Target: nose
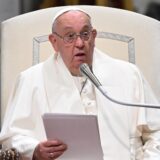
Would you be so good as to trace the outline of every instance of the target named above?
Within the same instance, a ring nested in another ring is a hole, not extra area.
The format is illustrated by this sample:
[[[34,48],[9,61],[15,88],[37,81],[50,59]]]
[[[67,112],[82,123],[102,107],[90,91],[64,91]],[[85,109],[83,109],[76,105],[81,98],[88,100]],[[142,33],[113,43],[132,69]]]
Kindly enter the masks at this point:
[[[75,41],[75,46],[79,48],[82,48],[84,45],[84,40],[81,40],[83,39],[79,36],[81,35],[77,35],[77,37]]]

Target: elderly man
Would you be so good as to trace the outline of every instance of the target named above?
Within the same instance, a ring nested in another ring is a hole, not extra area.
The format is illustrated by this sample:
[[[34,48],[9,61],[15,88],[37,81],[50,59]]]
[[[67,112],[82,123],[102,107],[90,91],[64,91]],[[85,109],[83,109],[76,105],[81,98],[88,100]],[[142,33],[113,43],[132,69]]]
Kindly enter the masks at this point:
[[[67,144],[58,139],[46,140],[42,119],[42,115],[47,112],[58,113],[91,114],[97,114],[101,141],[104,156],[104,160],[117,160],[121,159],[126,160],[132,159],[143,160],[157,160],[160,156],[160,111],[153,109],[122,107],[104,98],[86,78],[80,76],[79,66],[83,63],[87,63],[98,78],[112,96],[121,100],[137,103],[156,102],[156,100],[147,86],[138,69],[133,65],[126,62],[114,59],[106,55],[94,47],[97,32],[92,26],[90,16],[84,11],[78,8],[70,7],[58,12],[53,21],[52,32],[49,39],[56,53],[44,62],[30,68],[19,75],[15,88],[11,96],[8,109],[3,126],[0,139],[4,147],[15,147],[21,154],[24,160],[34,159],[35,160],[61,159],[61,156],[67,148]],[[101,72],[105,69],[105,72]]]

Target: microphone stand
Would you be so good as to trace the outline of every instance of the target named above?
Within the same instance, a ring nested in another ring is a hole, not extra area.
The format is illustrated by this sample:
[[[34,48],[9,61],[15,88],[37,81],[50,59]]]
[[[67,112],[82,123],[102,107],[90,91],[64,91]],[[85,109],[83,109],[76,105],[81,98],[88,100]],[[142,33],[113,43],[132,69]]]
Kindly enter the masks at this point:
[[[135,107],[140,107],[151,108],[160,109],[160,106],[158,105],[146,104],[136,103],[138,104],[134,103],[129,103],[120,101],[113,98],[109,96],[108,95],[106,91],[104,90],[103,86],[99,86],[98,88],[101,93],[108,99],[111,101],[120,105],[130,106]]]
[[[137,103],[133,103],[123,102],[115,99],[111,97],[107,94],[107,92],[97,78],[91,71],[88,65],[84,63],[82,64],[81,64],[80,68],[80,72],[93,83],[94,87],[95,85],[97,89],[109,100],[120,105],[130,106],[135,107],[142,107],[149,108],[160,109],[160,105],[146,104]]]

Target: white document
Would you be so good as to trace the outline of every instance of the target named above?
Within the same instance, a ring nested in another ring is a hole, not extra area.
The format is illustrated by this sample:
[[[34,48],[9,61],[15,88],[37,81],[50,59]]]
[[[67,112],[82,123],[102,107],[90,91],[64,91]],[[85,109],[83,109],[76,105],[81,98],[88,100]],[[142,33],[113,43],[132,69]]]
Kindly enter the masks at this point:
[[[62,156],[60,156],[59,160],[103,160],[103,155],[100,140],[99,132],[98,127],[97,116],[95,115],[86,115],[66,114],[61,114],[47,113],[43,115],[43,120],[46,133],[48,139],[59,139],[66,143],[68,147],[67,149]]]

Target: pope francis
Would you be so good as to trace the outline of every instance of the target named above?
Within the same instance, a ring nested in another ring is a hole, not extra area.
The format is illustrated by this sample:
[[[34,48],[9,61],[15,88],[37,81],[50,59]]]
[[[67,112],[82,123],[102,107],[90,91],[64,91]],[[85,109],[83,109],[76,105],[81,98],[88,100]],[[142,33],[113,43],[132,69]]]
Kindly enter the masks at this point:
[[[66,160],[62,155],[69,148],[66,143],[59,139],[47,140],[42,119],[42,115],[49,112],[54,113],[92,114],[97,115],[101,142],[104,160],[160,160],[160,111],[155,109],[150,109],[138,107],[121,106],[108,100],[91,84],[89,80],[84,77],[80,74],[79,68],[82,63],[87,63],[93,72],[110,94],[117,99],[133,103],[158,103],[147,83],[140,72],[135,65],[110,57],[103,53],[95,47],[96,29],[92,28],[91,17],[86,13],[88,12],[81,9],[73,7],[67,7],[57,13],[53,19],[52,32],[48,37],[56,53],[43,62],[26,70],[19,74],[14,89],[11,94],[5,118],[0,136],[0,142],[4,148],[8,148],[13,147],[17,149],[23,160],[48,160],[53,159]],[[82,160],[80,156],[78,160]]]

